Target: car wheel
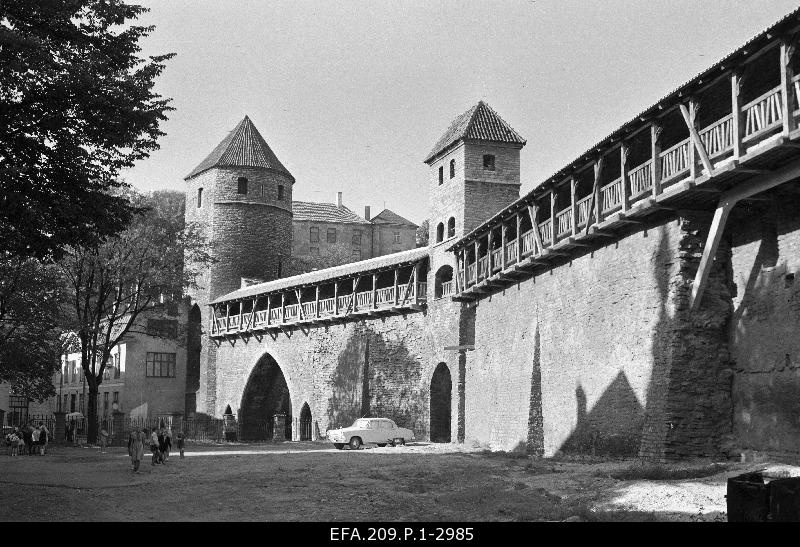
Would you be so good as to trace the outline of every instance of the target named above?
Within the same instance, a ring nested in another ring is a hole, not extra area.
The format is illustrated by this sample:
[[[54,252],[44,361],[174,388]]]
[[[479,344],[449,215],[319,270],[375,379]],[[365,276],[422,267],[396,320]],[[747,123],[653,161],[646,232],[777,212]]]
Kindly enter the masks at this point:
[[[396,438],[398,439],[394,439],[393,444],[396,446],[401,446],[405,444],[405,442],[403,438]]]
[[[387,443],[376,443],[378,447],[385,447]]]
[[[334,447],[339,450],[341,450],[344,448],[345,444],[343,443],[334,443]]]
[[[362,444],[362,440],[358,437],[353,437],[352,439],[351,437],[349,444],[350,448],[354,450],[358,450],[361,446]]]

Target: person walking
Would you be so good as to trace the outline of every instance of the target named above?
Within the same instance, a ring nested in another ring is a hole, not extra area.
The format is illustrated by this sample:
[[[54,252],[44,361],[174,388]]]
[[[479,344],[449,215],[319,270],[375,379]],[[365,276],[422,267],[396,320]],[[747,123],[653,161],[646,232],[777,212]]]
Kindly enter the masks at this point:
[[[162,464],[166,462],[165,456],[166,450],[164,429],[163,425],[158,431],[157,440],[158,438],[159,455],[158,462]]]
[[[144,443],[147,430],[141,431],[137,429],[133,429],[129,434],[128,443],[128,450],[132,465],[132,471],[139,474],[139,467],[140,463],[143,458]]]
[[[22,429],[24,442],[28,455],[33,455],[33,428],[29,423]]]
[[[171,431],[168,427],[163,430],[163,448],[162,453],[164,462],[168,461],[171,449],[171,441],[172,435]]]
[[[160,455],[158,434],[156,430],[154,429],[151,434],[150,439],[150,447],[152,454],[152,458],[151,465],[154,466],[158,463],[160,463]]]
[[[17,431],[17,455],[20,451],[24,451],[27,445],[25,437],[25,432],[21,427]]]
[[[184,454],[185,436],[181,428],[176,435],[177,443],[177,447],[179,451],[181,459],[184,459]]]
[[[43,422],[39,422],[39,428],[40,432],[39,439],[39,447],[40,455],[45,455],[47,447],[49,443],[50,437],[49,431]]]
[[[101,453],[105,453],[108,440],[109,434],[105,428],[102,428],[99,434]]]

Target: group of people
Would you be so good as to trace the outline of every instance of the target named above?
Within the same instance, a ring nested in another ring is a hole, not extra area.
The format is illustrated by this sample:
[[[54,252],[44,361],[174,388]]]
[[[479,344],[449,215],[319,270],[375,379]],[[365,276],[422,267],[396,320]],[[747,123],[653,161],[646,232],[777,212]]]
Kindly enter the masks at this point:
[[[133,472],[138,473],[141,461],[144,457],[144,446],[148,445],[152,454],[151,466],[165,464],[168,460],[172,444],[172,434],[169,428],[163,426],[155,430],[155,427],[150,433],[147,428],[141,429],[134,429],[129,433],[128,444],[128,450],[131,461]],[[177,435],[177,447],[180,452],[180,458],[184,458],[184,434],[180,430]]]
[[[11,449],[11,456],[16,456],[27,451],[28,455],[33,455],[37,452],[41,455],[45,455],[47,446],[50,440],[50,432],[41,420],[36,427],[31,422],[25,426],[15,426],[12,432],[5,437],[6,445]]]

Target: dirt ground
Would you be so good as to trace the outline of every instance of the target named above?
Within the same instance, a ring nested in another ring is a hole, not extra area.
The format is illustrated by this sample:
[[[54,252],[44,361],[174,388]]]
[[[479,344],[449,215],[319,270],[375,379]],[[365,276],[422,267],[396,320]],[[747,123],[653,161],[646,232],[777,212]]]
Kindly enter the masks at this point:
[[[721,472],[705,478],[668,481],[618,481],[609,474],[631,466],[631,460],[599,461],[534,460],[519,454],[491,453],[452,444],[415,444],[404,446],[337,451],[327,443],[308,443],[189,445],[183,461],[173,452],[167,465],[151,467],[147,453],[139,474],[132,474],[125,448],[113,447],[101,455],[98,448],[55,447],[45,456],[0,456],[0,521],[30,520],[31,516],[50,521],[120,520],[147,521],[464,521],[655,520],[725,520],[726,478],[753,469],[765,469],[765,464],[726,464]],[[800,468],[788,468],[788,475],[800,475]]]

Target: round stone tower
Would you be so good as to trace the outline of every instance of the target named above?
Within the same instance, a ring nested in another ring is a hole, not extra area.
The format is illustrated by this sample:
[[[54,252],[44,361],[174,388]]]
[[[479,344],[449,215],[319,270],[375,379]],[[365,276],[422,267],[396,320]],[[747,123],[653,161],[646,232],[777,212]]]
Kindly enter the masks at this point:
[[[207,243],[209,252],[216,261],[197,278],[197,287],[189,290],[188,295],[200,311],[202,329],[199,365],[190,363],[187,369],[187,392],[186,411],[216,415],[216,374],[214,345],[208,343],[209,310],[207,304],[220,296],[241,288],[244,279],[266,281],[283,276],[290,260],[292,240],[292,189],[295,179],[280,162],[249,118],[245,117],[211,153],[211,154],[186,176],[186,222],[195,224]],[[191,257],[187,257],[187,263],[191,268]]]

